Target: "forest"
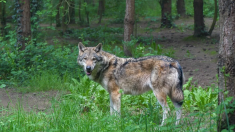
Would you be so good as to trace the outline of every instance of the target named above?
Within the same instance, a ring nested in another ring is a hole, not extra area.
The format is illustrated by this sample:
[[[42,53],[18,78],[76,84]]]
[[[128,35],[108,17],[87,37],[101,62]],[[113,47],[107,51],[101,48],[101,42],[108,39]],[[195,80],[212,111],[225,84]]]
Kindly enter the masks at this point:
[[[0,0],[0,121],[0,131],[4,132],[15,131],[80,131],[84,132],[97,131],[121,131],[149,131],[153,132],[158,131],[215,131],[230,132],[235,131],[235,6],[235,0]],[[148,56],[168,56],[178,61],[182,68],[185,79],[183,85],[184,98],[182,108],[182,115],[178,125],[175,126],[177,110],[168,96],[167,101],[170,110],[162,126],[161,122],[164,114],[162,107],[151,90],[141,95],[125,95],[122,89],[117,92],[121,94],[121,113],[110,115],[111,95],[101,85],[89,79],[82,66],[79,66],[77,60],[79,52],[78,45],[79,41],[86,47],[94,47],[101,43],[102,50],[123,58],[136,58]]]

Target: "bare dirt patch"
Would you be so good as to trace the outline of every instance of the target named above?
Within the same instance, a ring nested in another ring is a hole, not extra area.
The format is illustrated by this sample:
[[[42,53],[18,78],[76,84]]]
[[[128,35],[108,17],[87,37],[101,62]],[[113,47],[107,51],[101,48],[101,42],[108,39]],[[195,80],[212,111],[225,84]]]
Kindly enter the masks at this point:
[[[41,92],[23,93],[17,92],[16,89],[12,88],[7,88],[5,89],[0,89],[0,107],[7,108],[16,108],[20,106],[23,107],[24,110],[29,111],[44,111],[49,108],[50,108],[51,104],[51,99],[55,97],[60,95],[58,91],[51,91]]]

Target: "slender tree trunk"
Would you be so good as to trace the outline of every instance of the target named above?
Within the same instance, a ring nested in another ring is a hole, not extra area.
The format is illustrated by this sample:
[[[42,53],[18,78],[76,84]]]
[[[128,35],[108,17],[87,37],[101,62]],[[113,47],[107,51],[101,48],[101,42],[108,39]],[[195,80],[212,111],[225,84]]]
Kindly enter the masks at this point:
[[[87,22],[87,26],[89,26],[90,25],[89,16],[90,11],[87,9],[87,7],[85,7],[85,10]],[[87,3],[87,5],[88,7],[91,3],[91,1],[90,0],[85,0],[83,1]]]
[[[172,4],[171,0],[160,0],[161,10],[161,15],[162,13],[161,20],[161,27],[165,27],[169,28],[172,27],[172,23],[171,8],[171,2]]]
[[[135,0],[126,0],[126,11],[124,21],[124,41],[130,41],[131,39],[131,35],[133,35],[134,25],[135,19],[134,21],[135,11]],[[128,46],[124,44],[124,54],[127,56],[132,56],[131,49],[130,50]]]
[[[214,0],[215,9],[214,14],[214,16],[212,24],[208,33],[208,35],[211,35],[217,20],[218,15],[217,11],[218,13],[217,0]]]
[[[77,1],[79,2],[78,5],[79,6],[78,10],[79,22],[81,26],[83,23],[83,19],[81,15],[81,7],[82,1],[81,3],[82,0]]]
[[[194,8],[194,36],[198,37],[207,35],[208,34],[205,29],[204,19],[203,14],[203,0],[194,0],[194,4],[193,2]]]
[[[70,3],[69,11],[70,17],[70,24],[75,24],[75,0],[71,0]]]
[[[220,34],[219,53],[218,68],[219,82],[218,84],[219,88],[222,92],[219,93],[218,100],[219,105],[222,104],[226,97],[233,97],[233,102],[235,98],[235,2],[231,0],[219,0],[219,4],[220,22]],[[223,129],[227,129],[229,125],[231,125],[230,126],[235,124],[235,111],[231,111],[228,115],[229,124],[227,124],[226,119],[226,114],[224,113],[221,114],[221,118],[218,121],[218,130],[216,131],[220,131]],[[227,95],[223,95],[225,91],[229,91]],[[227,105],[227,110],[231,108]]]
[[[17,12],[19,12],[18,20],[17,20],[19,24],[18,23],[17,34],[18,34],[17,41],[17,46],[20,47],[20,50],[24,50],[25,48],[25,43],[29,42],[31,37],[31,30],[30,13],[30,0],[17,0],[18,3],[16,4]],[[21,6],[18,6],[19,5]]]
[[[104,12],[105,8],[105,0],[99,0],[99,6],[98,10],[99,20],[98,24],[101,24],[102,16]]]
[[[68,8],[67,2],[63,2],[64,8],[63,7],[63,12],[62,25],[63,33],[64,35],[68,27],[68,12],[66,11]]]
[[[177,0],[177,4],[176,2],[177,8],[177,12],[180,16],[181,17],[185,17],[186,15],[185,2],[184,0]]]
[[[2,3],[4,2],[0,2],[0,19],[1,23],[2,23]],[[0,32],[1,30],[1,34],[3,37],[3,28],[4,28],[2,24],[1,25]]]
[[[1,19],[1,27],[2,25],[1,29],[1,33],[4,39],[5,37],[5,36],[7,33],[6,28],[5,30],[6,24],[6,3],[2,2],[1,3],[0,7],[1,5],[0,13],[1,11],[1,17],[0,15]]]
[[[59,2],[56,8],[57,9],[56,20],[56,27],[61,27],[60,16],[60,8],[62,1],[63,0],[59,0]]]
[[[51,11],[50,18],[50,25],[52,28],[53,21],[54,17],[53,19],[53,13]],[[51,0],[51,5],[53,5],[53,0]]]

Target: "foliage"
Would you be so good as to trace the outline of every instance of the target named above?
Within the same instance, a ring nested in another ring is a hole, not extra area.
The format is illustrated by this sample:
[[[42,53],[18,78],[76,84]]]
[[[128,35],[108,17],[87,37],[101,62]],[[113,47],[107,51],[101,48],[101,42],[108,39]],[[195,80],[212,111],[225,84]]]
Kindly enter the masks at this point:
[[[22,108],[20,100],[17,108],[1,108],[1,111],[6,114],[0,118],[0,131],[11,131],[15,130],[20,131],[83,131],[196,131],[216,131],[216,124],[214,120],[217,118],[215,108],[216,103],[214,93],[206,89],[199,88],[203,95],[198,94],[198,90],[189,90],[189,88],[197,89],[192,84],[190,79],[185,85],[184,95],[185,93],[184,111],[191,107],[193,107],[189,114],[183,117],[179,126],[175,126],[175,121],[174,110],[169,115],[164,126],[159,126],[161,118],[162,112],[161,106],[157,103],[154,103],[157,101],[152,92],[145,93],[145,94],[136,96],[126,95],[122,95],[122,116],[109,116],[109,94],[101,86],[89,80],[87,76],[79,75],[80,80],[74,79],[66,84],[66,89],[70,93],[61,95],[59,98],[54,98],[51,102],[52,106],[48,110],[37,112],[32,111],[28,112]],[[205,95],[212,95],[207,98]],[[191,100],[190,105],[187,103]],[[198,103],[202,101],[204,103]]]
[[[214,7],[215,9],[214,4],[214,0],[205,0],[207,1],[203,1],[203,13],[205,17],[213,17],[214,15]],[[193,16],[194,14],[193,1],[195,0],[185,0],[185,2],[186,14],[190,16]]]
[[[42,43],[37,43],[36,45],[32,43],[33,39],[30,43],[26,44],[27,45],[25,50],[21,51],[20,51],[15,47],[16,39],[16,34],[14,31],[10,31],[10,35],[8,35],[9,41],[2,41],[0,44],[0,48],[4,50],[0,51],[1,54],[0,59],[0,66],[1,78],[5,80],[11,80],[10,82],[14,82],[13,79],[14,80],[20,84],[22,84],[27,80],[34,75],[39,74],[43,72],[49,71],[53,73],[55,73],[61,76],[65,75],[66,73],[70,73],[71,76],[75,78],[80,71],[77,65],[74,61],[76,62],[77,52],[71,52],[72,50],[75,51],[77,50],[77,47],[68,48],[68,47],[63,46],[59,46],[56,48],[52,45],[47,45],[47,43],[41,42]]]
[[[120,37],[123,33],[123,28],[112,28],[105,26],[98,26],[100,27],[93,28],[87,27],[89,28],[77,29],[71,30],[72,33],[68,34],[67,34],[63,37],[70,38],[78,38],[82,40],[88,40],[90,42],[98,42],[93,44],[94,45],[95,45],[99,42],[102,42],[104,44],[108,44],[113,41],[118,42],[120,42]]]
[[[184,93],[185,99],[184,104],[184,108],[188,110],[189,111],[193,110],[193,111],[197,110],[198,111],[205,112],[209,110],[214,109],[217,107],[218,93],[218,88],[212,85],[211,87],[207,87],[206,89],[201,87],[202,86],[196,87],[196,86],[192,84],[192,78],[194,77],[190,77],[188,82],[185,84],[184,85]]]

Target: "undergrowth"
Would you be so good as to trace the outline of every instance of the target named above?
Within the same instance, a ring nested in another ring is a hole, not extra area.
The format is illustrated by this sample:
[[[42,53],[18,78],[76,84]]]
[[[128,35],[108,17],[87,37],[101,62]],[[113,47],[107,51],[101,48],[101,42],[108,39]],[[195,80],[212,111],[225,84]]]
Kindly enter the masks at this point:
[[[113,116],[109,115],[109,94],[101,86],[94,82],[89,80],[87,76],[83,76],[81,75],[79,80],[75,79],[68,83],[66,83],[65,90],[69,91],[69,94],[64,94],[59,97],[61,98],[55,98],[51,100],[51,107],[45,111],[26,111],[22,106],[20,100],[16,108],[11,107],[5,108],[1,108],[0,127],[0,131],[4,132],[7,131],[216,131],[217,126],[216,121],[218,117],[218,108],[217,96],[218,92],[216,86],[211,86],[206,89],[193,85],[190,79],[184,86],[185,101],[183,105],[183,115],[179,125],[175,126],[175,113],[174,108],[169,99],[168,100],[169,106],[171,110],[164,126],[159,126],[162,118],[162,110],[153,94],[150,92],[138,96],[122,95],[121,115]]]

